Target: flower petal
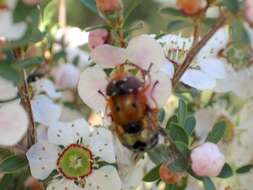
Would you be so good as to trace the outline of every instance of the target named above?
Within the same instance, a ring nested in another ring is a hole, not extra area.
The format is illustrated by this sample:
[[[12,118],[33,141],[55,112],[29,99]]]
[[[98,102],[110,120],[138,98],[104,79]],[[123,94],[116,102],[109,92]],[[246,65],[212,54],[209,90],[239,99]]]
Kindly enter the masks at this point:
[[[173,63],[172,63],[168,60],[166,58],[166,61],[164,65],[159,71],[166,73],[169,77],[171,80],[173,78],[174,72],[174,68]]]
[[[54,145],[44,141],[45,142],[39,142],[35,144],[30,148],[26,154],[27,158],[28,159],[32,175],[34,177],[38,179],[43,180],[47,178],[54,169],[56,169],[57,162],[58,156],[58,151],[57,146]]]
[[[84,190],[95,190],[99,189],[108,190],[112,189],[117,190],[121,190],[121,182],[118,174],[116,169],[114,167],[110,166],[105,166],[97,170],[93,170],[92,174],[91,175],[87,177],[86,184]]]
[[[28,126],[28,118],[26,113],[22,106],[16,103],[9,103],[11,104],[7,104],[0,106],[0,116],[1,114],[0,121],[0,145],[9,146],[10,146],[14,145],[20,141],[25,134],[27,130]]]
[[[215,79],[221,79],[225,78],[226,75],[225,70],[224,62],[221,60],[214,57],[207,57],[209,58],[203,59],[201,60],[198,65],[200,66],[201,70],[202,70],[206,73],[211,77]]]
[[[217,56],[218,52],[223,49],[225,48],[229,41],[229,35],[228,28],[224,27],[220,29],[219,29],[207,43],[201,50],[197,56],[197,58],[205,58],[211,56]]]
[[[48,136],[49,142],[59,145],[69,145],[73,143],[75,143],[82,138],[85,142],[88,141],[88,137],[90,133],[89,130],[89,126],[87,122],[83,119],[79,119],[69,123],[57,122],[51,125],[50,126],[48,129]]]
[[[192,69],[188,69],[184,74],[181,79],[181,81],[187,85],[188,85],[197,89],[202,90],[212,89],[214,88],[216,84],[216,80],[212,78],[205,73],[201,71]]]
[[[13,24],[12,12],[8,11],[0,11],[0,36],[3,37],[7,38],[9,40],[17,40],[21,38],[25,33],[27,28],[26,24],[24,22],[14,23]]]
[[[88,68],[81,74],[79,83],[78,87],[78,91],[80,96],[84,102],[85,103],[91,108],[96,111],[105,111],[106,104],[106,100],[105,97],[98,92],[99,90],[104,93],[108,82],[107,82],[105,72],[95,65],[94,67],[90,67]]]
[[[52,81],[48,79],[43,79],[36,81],[33,85],[35,89],[38,94],[42,92],[46,93],[49,97],[55,99],[60,97],[61,95],[61,93],[56,91],[56,90]]]
[[[104,161],[108,162],[109,163],[114,163],[115,161],[115,155],[114,151],[113,138],[111,132],[104,128],[100,127],[94,129],[91,134],[92,134],[91,138],[90,139],[89,146],[91,149],[94,155],[99,157]]]
[[[83,188],[82,187],[75,184],[73,180],[68,180],[64,178],[60,180],[56,180],[58,179],[52,181],[47,187],[47,190],[83,190]]]
[[[127,49],[128,59],[134,63],[135,64],[147,70],[150,66],[152,64],[153,64],[152,69],[152,71],[156,71],[160,69],[166,61],[165,56],[163,50],[161,46],[156,40],[151,37],[147,35],[141,35],[139,36],[134,38],[130,41],[128,46]]]
[[[154,105],[154,99],[158,106],[159,107],[164,107],[167,102],[171,93],[171,80],[168,75],[163,72],[153,72],[155,73],[151,73],[151,77],[152,83],[149,91],[147,97],[149,97],[149,103],[150,105]]]
[[[116,66],[116,65],[124,63],[127,59],[126,54],[126,50],[124,49],[108,45],[101,45],[93,50],[91,53],[91,57],[93,61],[104,68],[111,68]]]
[[[43,95],[37,95],[39,96],[35,96],[31,102],[32,106],[33,116],[35,121],[42,124],[46,126],[48,126],[53,123],[57,121],[60,118],[61,112],[62,107],[56,104],[50,99],[47,96]]]
[[[16,86],[11,82],[1,77],[0,78],[0,100],[7,100],[13,98],[15,98],[17,95],[18,91]]]

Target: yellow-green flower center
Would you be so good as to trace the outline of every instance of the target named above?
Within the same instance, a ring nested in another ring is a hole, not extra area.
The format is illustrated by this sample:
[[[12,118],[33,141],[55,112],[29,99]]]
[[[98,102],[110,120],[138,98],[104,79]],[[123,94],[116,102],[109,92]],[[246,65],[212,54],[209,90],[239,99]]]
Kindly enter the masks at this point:
[[[90,150],[80,145],[76,144],[72,144],[65,149],[60,156],[57,162],[58,168],[61,174],[65,177],[69,179],[76,180],[83,178],[91,174],[93,165],[93,161],[92,154]]]

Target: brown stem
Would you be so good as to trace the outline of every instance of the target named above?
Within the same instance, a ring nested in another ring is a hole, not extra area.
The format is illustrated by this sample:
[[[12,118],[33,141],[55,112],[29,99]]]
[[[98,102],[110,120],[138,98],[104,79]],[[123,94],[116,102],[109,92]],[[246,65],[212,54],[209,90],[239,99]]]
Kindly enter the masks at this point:
[[[27,112],[29,117],[29,122],[30,120],[27,136],[27,145],[29,149],[34,143],[35,145],[36,139],[36,131],[35,124],[33,116],[31,104],[30,97],[29,88],[27,82],[27,75],[25,70],[23,70],[23,85],[21,89],[21,94],[22,102]]]
[[[225,24],[226,20],[226,18],[224,14],[221,14],[215,25],[197,44],[192,47],[184,61],[182,65],[179,66],[175,73],[174,77],[172,81],[173,86],[174,88],[188,68],[195,57],[206,44],[213,35]]]
[[[63,28],[66,27],[66,6],[65,2],[66,4],[65,0],[59,0],[59,14],[58,16],[60,28],[61,27]]]

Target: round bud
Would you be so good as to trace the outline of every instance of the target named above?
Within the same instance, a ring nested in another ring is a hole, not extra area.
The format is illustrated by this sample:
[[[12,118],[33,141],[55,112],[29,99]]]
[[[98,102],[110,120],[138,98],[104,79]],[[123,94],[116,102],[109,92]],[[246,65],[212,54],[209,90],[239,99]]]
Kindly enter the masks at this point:
[[[177,7],[181,10],[187,15],[193,15],[197,14],[202,11],[207,7],[207,0],[177,0]]]
[[[182,179],[183,175],[180,173],[172,172],[171,169],[170,171],[166,165],[162,164],[159,169],[159,175],[161,179],[161,180],[168,184],[174,184],[178,182]]]

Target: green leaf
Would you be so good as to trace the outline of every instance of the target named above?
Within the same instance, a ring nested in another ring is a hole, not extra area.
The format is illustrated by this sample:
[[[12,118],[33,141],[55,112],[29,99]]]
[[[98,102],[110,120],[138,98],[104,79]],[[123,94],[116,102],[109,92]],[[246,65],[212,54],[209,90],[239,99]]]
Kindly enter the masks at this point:
[[[203,183],[203,184],[205,188],[205,190],[216,190],[216,188],[214,184],[210,178],[206,177],[205,177],[202,179]]]
[[[233,171],[229,164],[226,163],[223,167],[223,168],[219,175],[217,176],[220,178],[227,178],[233,176]]]
[[[184,126],[187,113],[187,105],[183,99],[181,99],[179,100],[178,115],[178,121],[181,126]]]
[[[95,13],[98,13],[98,11],[96,7],[96,3],[95,0],[81,0],[82,3],[89,9]]]
[[[226,131],[226,125],[225,121],[221,121],[217,123],[216,123],[211,131],[212,132],[209,132],[208,136],[206,140],[206,141],[214,143],[218,143],[223,137]]]
[[[176,146],[178,151],[184,155],[186,157],[188,157],[190,153],[190,151],[187,145],[181,142],[175,141],[174,143]]]
[[[181,11],[171,7],[165,7],[167,8],[163,8],[159,11],[162,13],[167,14],[171,16],[176,16],[185,17],[185,16]]]
[[[206,18],[203,20],[203,24],[209,28],[211,27],[216,23],[217,19],[215,18]]]
[[[174,141],[177,141],[182,142],[187,145],[188,145],[189,141],[189,138],[187,133],[180,125],[173,123],[172,123],[168,129],[166,129],[169,134]]]
[[[176,188],[177,188],[175,184],[169,184],[171,185],[166,185],[165,189],[163,190],[176,190]]]
[[[0,76],[8,80],[14,82],[12,83],[18,84],[21,79],[20,74],[20,73],[17,69],[12,66],[14,65],[8,64],[3,63],[2,65],[0,62]]]
[[[232,42],[235,43],[240,43],[249,44],[250,42],[250,38],[247,31],[246,30],[244,26],[242,21],[238,20],[235,20],[232,24],[231,28],[232,32]]]
[[[126,21],[127,19],[131,14],[144,0],[136,0],[132,1],[126,9],[124,17]]]
[[[36,6],[33,6],[27,5],[24,3],[22,2],[24,1],[18,1],[18,2],[15,8],[13,15],[13,19],[15,23],[17,22],[21,22],[25,20],[30,14],[33,9],[36,9]]]
[[[158,116],[160,122],[162,123],[164,121],[166,114],[166,113],[164,109],[161,109]]]
[[[37,56],[37,57],[28,58],[23,60],[18,61],[16,65],[18,68],[27,68],[33,66],[39,65],[43,63],[44,59],[41,57]]]
[[[147,152],[149,157],[153,163],[155,163],[157,165],[162,163],[163,162],[167,161],[172,156],[169,147],[164,145],[161,145],[157,147],[152,149]]]
[[[237,0],[221,0],[222,5],[223,5],[230,11],[235,14],[239,11],[239,1]]]
[[[148,182],[152,182],[156,181],[160,179],[159,172],[160,165],[158,165],[153,168],[144,176],[143,181]]]
[[[241,174],[247,173],[250,172],[251,169],[253,169],[253,164],[249,164],[244,166],[243,166],[237,169],[236,172],[236,173]]]
[[[168,119],[170,120],[168,120],[166,125],[166,129],[170,129],[169,128],[172,123],[178,123],[178,120],[177,115],[173,115],[173,116]]]
[[[194,116],[191,116],[187,117],[187,118],[185,122],[184,128],[187,132],[190,136],[192,134],[194,129],[196,125],[196,120]]]
[[[184,159],[186,158],[180,157],[176,159],[169,165],[170,170],[174,171],[175,172],[183,172],[187,171],[190,165],[189,164],[188,160]]]
[[[185,20],[174,20],[169,22],[167,26],[167,31],[170,32],[176,32],[183,29],[190,27],[194,26],[193,25],[193,22],[189,20],[183,19]]]
[[[11,173],[19,171],[20,169],[24,169],[27,165],[28,167],[28,161],[24,158],[20,156],[15,155],[10,157],[9,157],[0,163],[0,172],[7,173]]]

